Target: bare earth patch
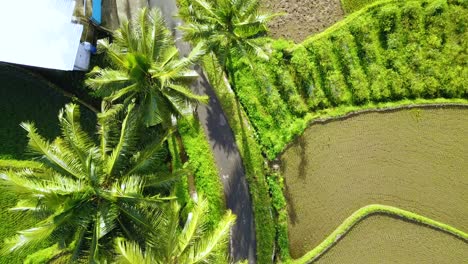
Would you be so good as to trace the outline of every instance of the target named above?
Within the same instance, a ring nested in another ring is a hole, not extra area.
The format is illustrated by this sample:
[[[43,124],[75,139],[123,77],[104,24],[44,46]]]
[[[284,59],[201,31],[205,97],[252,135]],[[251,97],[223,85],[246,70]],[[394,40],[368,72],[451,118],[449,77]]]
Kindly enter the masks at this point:
[[[340,0],[262,0],[262,9],[263,9],[269,12],[285,12],[287,15],[275,18],[275,20],[270,23],[270,36],[277,38],[281,37],[294,40],[296,42],[300,42],[311,35],[322,31],[340,20],[345,16],[341,6]]]

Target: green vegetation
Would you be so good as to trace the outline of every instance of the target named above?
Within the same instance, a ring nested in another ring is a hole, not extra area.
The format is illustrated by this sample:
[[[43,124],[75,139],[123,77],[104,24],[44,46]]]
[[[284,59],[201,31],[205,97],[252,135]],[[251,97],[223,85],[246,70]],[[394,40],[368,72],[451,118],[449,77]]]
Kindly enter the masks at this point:
[[[137,264],[177,264],[179,263],[192,264],[203,262],[210,263],[228,263],[225,251],[218,251],[224,248],[227,243],[230,229],[234,223],[236,217],[232,214],[230,210],[223,216],[216,228],[209,232],[205,232],[209,212],[208,207],[208,203],[204,197],[200,196],[198,202],[195,202],[194,207],[188,214],[188,216],[182,228],[178,223],[183,218],[180,205],[174,200],[171,203],[168,212],[164,214],[165,218],[158,227],[157,235],[151,238],[145,247],[145,251],[136,243],[123,240],[116,241],[116,250],[118,254],[117,263]]]
[[[60,129],[57,123],[57,114],[62,106],[70,101],[55,90],[42,80],[36,78],[25,70],[18,69],[2,63],[0,66],[0,81],[1,85],[0,92],[0,121],[2,125],[0,131],[0,167],[14,170],[26,167],[33,168],[37,168],[39,164],[36,162],[11,160],[14,159],[25,159],[31,156],[25,151],[28,141],[26,134],[20,127],[20,123],[24,121],[29,121],[37,123],[37,129],[48,138],[53,138],[60,134]],[[28,216],[21,216],[17,214],[13,214],[8,209],[16,205],[17,199],[17,195],[11,192],[3,191],[0,196],[0,216],[3,220],[0,229],[0,240],[15,235],[15,230],[25,229],[33,225],[36,221],[34,217]],[[18,263],[27,256],[35,252],[34,247],[20,255],[15,253],[4,256],[0,256],[0,263]],[[93,131],[96,119],[88,109],[83,109],[82,120],[85,131]]]
[[[277,165],[276,156],[315,119],[337,117],[365,109],[396,108],[406,105],[449,103],[468,104],[468,26],[468,6],[466,0],[414,0],[402,1],[342,0],[344,10],[351,15],[323,32],[298,45],[286,40],[266,39],[267,23],[276,15],[260,14],[258,0],[178,0],[186,40],[196,45],[187,57],[181,57],[159,10],[143,10],[132,21],[123,23],[113,35],[113,41],[99,40],[99,49],[107,59],[105,67],[94,67],[85,83],[103,100],[98,118],[99,132],[91,137],[88,132],[94,130],[94,117],[87,117],[89,127],[81,128],[77,106],[68,104],[59,115],[59,127],[49,117],[69,100],[60,95],[18,86],[10,71],[0,68],[0,80],[7,88],[0,90],[0,122],[7,128],[0,130],[0,175],[2,191],[0,209],[6,220],[0,229],[0,238],[11,237],[3,243],[3,253],[20,252],[1,258],[1,262],[12,263],[20,259],[27,263],[75,261],[102,262],[116,260],[120,263],[193,263],[199,261],[226,262],[226,238],[235,219],[229,211],[225,214],[223,191],[214,159],[203,131],[195,117],[179,118],[189,111],[189,105],[208,100],[191,92],[188,85],[198,76],[190,67],[201,58],[234,133],[243,161],[252,198],[256,229],[257,263],[271,263],[272,254],[277,262],[304,263],[315,260],[334,245],[357,223],[371,214],[391,215],[449,233],[464,241],[468,241],[468,234],[441,221],[465,228],[467,223],[461,222],[467,207],[460,197],[465,180],[451,174],[465,171],[465,153],[458,153],[459,149],[466,149],[465,138],[458,135],[467,124],[459,121],[443,126],[443,132],[430,130],[442,126],[426,120],[429,112],[413,109],[407,111],[411,119],[410,125],[397,119],[380,126],[385,131],[362,138],[369,130],[364,121],[350,130],[339,127],[308,140],[307,130],[282,156],[284,179],[278,170],[269,169],[266,159]],[[35,160],[25,161],[23,151],[27,138],[15,129],[20,122],[28,120],[38,123],[39,127],[23,122]],[[402,208],[411,208],[411,212],[389,206],[375,205],[382,197]],[[428,143],[410,134],[423,128],[423,139],[439,136]],[[189,193],[200,192],[200,201],[191,201]],[[296,261],[290,257],[298,257],[313,246],[317,246]],[[319,134],[328,126],[315,125]],[[39,133],[56,140],[49,143]],[[447,127],[455,131],[447,138]],[[374,156],[362,156],[363,149]],[[385,160],[379,160],[383,148]],[[347,137],[342,142],[337,134]],[[439,145],[431,150],[431,142]]]
[[[235,87],[235,70],[233,66],[235,56],[255,56],[266,60],[267,56],[260,46],[259,36],[266,34],[267,24],[275,15],[265,14],[259,14],[259,1],[253,0],[227,1],[221,0],[204,1],[200,0],[189,1],[185,0],[179,0],[180,11],[179,15],[187,23],[180,28],[184,31],[184,38],[188,41],[198,44],[202,43],[207,50],[213,54],[205,58],[204,68],[209,72],[210,82],[215,88],[227,117],[235,136],[244,164],[252,198],[256,228],[257,250],[257,263],[270,263],[274,245],[275,232],[272,219],[272,210],[266,181],[263,156],[255,138],[253,131],[248,128],[248,123],[235,97],[223,83],[224,74],[226,74],[233,87]],[[233,92],[237,92],[236,87]]]
[[[282,171],[287,191],[289,214],[288,227],[291,254],[292,258],[298,258],[316,246],[330,234],[339,224],[356,210],[369,204],[383,203],[414,212],[451,225],[466,232],[468,228],[468,224],[461,220],[468,212],[467,201],[464,196],[468,178],[462,176],[468,169],[468,164],[462,161],[468,159],[466,132],[468,128],[467,106],[434,107],[396,109],[389,111],[370,111],[341,118],[316,122],[291,144],[281,157]],[[391,225],[385,225],[388,230],[396,227]]]
[[[220,180],[219,175],[212,152],[211,152],[209,144],[206,139],[204,132],[199,123],[195,118],[186,118],[180,120],[178,125],[180,134],[189,159],[190,167],[194,174],[195,185],[198,192],[199,192],[205,196],[209,203],[209,209],[210,213],[208,217],[207,227],[210,229],[221,220],[225,207],[223,187]]]
[[[35,164],[32,171],[25,162],[26,167],[1,171],[1,187],[18,195],[20,198],[16,206],[10,209],[21,214],[38,217],[38,222],[31,228],[21,231],[15,236],[4,241],[3,253],[18,251],[31,246],[46,246],[50,243],[58,243],[60,250],[52,250],[47,258],[59,261],[72,261],[85,260],[92,262],[112,258],[113,239],[117,236],[123,236],[129,239],[140,241],[156,230],[160,213],[158,206],[167,198],[161,198],[159,194],[153,196],[143,195],[144,190],[160,187],[173,177],[164,175],[157,160],[161,155],[162,143],[161,138],[156,138],[144,148],[138,148],[136,137],[138,117],[130,105],[121,125],[115,124],[115,118],[119,116],[120,112],[101,114],[99,123],[101,132],[99,148],[87,133],[83,131],[79,122],[80,113],[76,105],[69,104],[59,113],[59,121],[63,136],[57,138],[51,143],[38,134],[35,126],[30,123],[22,123],[22,127],[28,132],[29,148],[37,157],[42,166],[39,170]]]
[[[446,224],[442,223],[421,215],[394,207],[385,205],[376,204],[372,204],[361,208],[356,211],[341,224],[322,242],[319,245],[299,259],[292,261],[292,263],[309,263],[314,261],[322,254],[334,245],[339,242],[339,240],[349,232],[352,227],[365,218],[373,214],[383,214],[396,216],[409,221],[424,225],[429,226],[447,233],[459,238],[467,242],[468,242],[468,234],[458,229]]]
[[[361,9],[362,8],[378,1],[379,0],[341,0],[341,4],[343,9],[346,14],[349,14]]]
[[[262,49],[258,40],[259,36],[267,33],[267,23],[279,14],[272,14],[260,13],[260,4],[258,0],[242,0],[236,1],[214,0],[178,0],[180,8],[179,12],[179,16],[184,20],[185,24],[179,28],[184,31],[184,39],[193,43],[203,44],[206,50],[215,54],[219,64],[223,70],[228,76],[231,82],[236,81],[233,79],[234,71],[232,67],[233,59],[233,54],[240,56],[252,55],[266,59],[269,58]]]
[[[20,128],[20,123],[24,121],[36,122],[41,133],[48,137],[56,137],[60,132],[59,126],[57,125],[56,118],[57,113],[69,100],[50,87],[45,83],[22,71],[8,65],[0,64],[0,81],[1,85],[0,94],[0,121],[2,125],[2,129],[0,129],[0,159],[23,159],[28,156],[24,154],[27,144],[27,139],[26,134]],[[95,120],[91,113],[85,109],[83,113],[84,128],[88,131],[92,131]]]
[[[86,84],[94,90],[95,95],[104,98],[104,102],[113,104],[120,103],[126,105],[136,100],[136,110],[143,113],[144,123],[148,126],[154,126],[160,124],[166,128],[172,126],[172,116],[181,117],[188,103],[196,103],[200,101],[206,101],[207,97],[199,96],[191,92],[188,86],[198,76],[195,71],[188,69],[205,53],[201,45],[196,46],[187,57],[179,58],[179,53],[175,45],[170,32],[165,25],[160,10],[154,9],[150,11],[142,9],[136,18],[129,22],[125,22],[114,32],[112,44],[107,40],[100,40],[98,48],[104,51],[110,65],[106,68],[95,67],[89,74]],[[107,105],[103,103],[104,111]]]
[[[80,115],[75,105],[67,105],[59,117],[63,136],[49,142],[40,136],[33,125],[24,122],[23,127],[29,132],[30,146],[40,162],[2,160],[2,187],[10,191],[4,192],[8,207],[13,207],[11,193],[21,193],[20,200],[14,210],[24,217],[26,229],[4,242],[4,253],[20,251],[21,255],[3,259],[9,263],[18,261],[18,257],[28,263],[51,261],[64,262],[82,260],[90,262],[108,261],[114,259],[116,250],[124,254],[124,245],[138,245],[146,251],[141,254],[151,255],[150,245],[161,249],[157,254],[160,262],[168,264],[168,259],[175,262],[219,260],[225,259],[227,251],[224,243],[235,218],[229,212],[223,216],[224,206],[218,176],[208,147],[202,145],[203,155],[192,163],[196,169],[197,183],[209,196],[209,206],[203,197],[199,202],[190,203],[183,188],[188,186],[185,181],[177,182],[175,192],[182,203],[166,202],[176,197],[162,198],[173,193],[172,185],[182,174],[175,170],[186,168],[180,155],[184,150],[173,136],[166,146],[164,132],[171,133],[172,116],[181,117],[188,103],[207,100],[190,92],[187,86],[197,75],[188,68],[204,53],[200,46],[196,47],[188,57],[180,59],[169,32],[164,26],[159,11],[142,10],[139,18],[123,25],[115,34],[113,44],[103,41],[99,45],[105,52],[112,68],[95,68],[90,74],[86,83],[95,89],[93,94],[104,98],[99,116],[99,145],[79,125]],[[166,147],[170,147],[170,153],[174,154],[171,173],[167,165]],[[9,237],[22,224],[6,225]],[[124,238],[126,242],[120,242],[121,247],[114,249],[115,237]],[[13,151],[7,148],[3,157],[10,158]],[[194,136],[199,140],[201,133],[190,133],[187,138]],[[201,148],[194,148],[188,151],[191,156]],[[162,248],[167,250],[161,256]],[[206,171],[210,175],[200,175]]]
[[[257,263],[271,263],[271,259],[275,241],[275,230],[274,221],[271,214],[272,210],[268,186],[266,179],[267,173],[264,166],[264,159],[259,145],[258,145],[254,131],[250,125],[245,113],[232,92],[224,81],[223,72],[216,60],[210,56],[205,56],[203,60],[203,66],[207,73],[209,80],[213,87],[226,115],[229,124],[232,129],[245,167],[248,184],[252,199],[256,228],[257,250]]]
[[[236,92],[241,102],[258,134],[258,139],[268,157],[272,160],[295,135],[301,134],[307,126],[307,113],[315,113],[323,109],[352,106],[366,107],[366,105],[405,100],[445,98],[467,98],[468,92],[465,81],[468,77],[466,54],[467,47],[467,26],[468,10],[463,2],[438,0],[428,1],[382,2],[350,16],[342,22],[323,33],[313,37],[296,46],[284,40],[272,41],[265,41],[265,45],[271,52],[270,61],[255,60],[254,67],[250,67],[252,59],[237,57],[234,64],[236,75]]]

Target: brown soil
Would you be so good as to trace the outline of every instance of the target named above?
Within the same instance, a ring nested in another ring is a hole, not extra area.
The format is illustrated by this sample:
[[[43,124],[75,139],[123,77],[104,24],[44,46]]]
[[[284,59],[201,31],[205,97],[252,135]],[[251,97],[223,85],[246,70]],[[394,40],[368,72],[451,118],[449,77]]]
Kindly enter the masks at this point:
[[[294,40],[296,42],[301,42],[309,36],[322,31],[340,20],[345,16],[341,6],[340,0],[262,0],[262,8],[269,12],[285,12],[287,15],[275,18],[270,24],[270,36],[277,38],[281,37]]]

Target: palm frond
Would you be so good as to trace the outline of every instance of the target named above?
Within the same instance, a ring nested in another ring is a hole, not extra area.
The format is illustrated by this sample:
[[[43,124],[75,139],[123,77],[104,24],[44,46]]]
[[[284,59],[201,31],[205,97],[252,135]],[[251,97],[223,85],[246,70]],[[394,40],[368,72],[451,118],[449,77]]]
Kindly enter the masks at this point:
[[[52,233],[55,230],[56,226],[53,222],[53,218],[49,216],[49,218],[43,221],[34,227],[26,230],[19,231],[17,235],[11,238],[5,239],[4,244],[2,250],[1,249],[2,254],[8,254],[23,249],[28,246],[33,246],[38,244],[46,240]]]
[[[208,103],[209,97],[205,95],[199,95],[195,94],[190,90],[183,86],[171,83],[167,85],[167,87],[179,94],[180,98],[187,102],[196,103],[200,102],[206,104]]]
[[[22,122],[21,125],[28,133],[27,135],[29,139],[28,147],[35,153],[43,156],[52,165],[68,174],[77,178],[82,178],[82,175],[80,171],[79,167],[76,167],[76,163],[72,160],[64,160],[60,157],[60,153],[56,153],[53,146],[38,134],[34,124]]]
[[[119,45],[113,44],[110,43],[108,39],[101,39],[97,41],[98,47],[98,52],[102,53],[103,52],[113,65],[119,69],[124,69],[126,68],[125,57],[121,50],[119,49]],[[119,37],[118,36],[119,34],[117,30],[114,36],[114,41],[118,41]]]
[[[65,177],[59,174],[55,173],[47,178],[36,178],[33,174],[26,172],[16,172],[11,170],[1,174],[2,185],[1,186],[17,193],[31,194],[42,195],[53,193],[63,195],[82,191],[84,186],[79,180],[72,179],[68,177]]]
[[[93,89],[93,94],[100,97],[106,97],[111,95],[120,89],[128,86],[130,81],[130,77],[125,71],[119,70],[103,69],[97,66],[96,66],[87,74],[87,78],[84,83],[89,87]]]
[[[173,46],[173,40],[170,32],[165,25],[165,23],[161,11],[158,9],[152,9],[150,13],[150,23],[149,30],[150,36],[148,42],[149,49],[150,53],[149,55],[154,61],[159,62],[162,55],[164,51]]]
[[[140,105],[139,109],[143,114],[143,120],[144,124],[148,127],[157,125],[163,122],[163,117],[164,117],[166,113],[164,113],[160,112],[161,109],[165,110],[162,105],[158,100],[162,100],[155,93],[154,89],[151,89],[150,93],[145,94],[145,98],[144,99],[143,104]]]
[[[118,170],[123,169],[126,164],[122,161],[126,158],[128,159],[129,156],[131,156],[131,152],[135,150],[136,135],[137,125],[137,118],[133,111],[134,105],[130,105],[127,109],[127,113],[122,123],[120,133],[120,137],[112,152],[110,156],[107,160],[106,169],[108,175],[113,175]]]
[[[175,254],[179,255],[183,253],[189,245],[195,241],[197,237],[195,237],[197,230],[201,228],[199,224],[200,219],[203,215],[207,213],[208,205],[207,200],[200,196],[198,202],[194,206],[192,210],[188,215],[183,229],[178,240],[177,253]]]
[[[212,254],[216,252],[216,249],[220,247],[228,241],[229,233],[232,226],[234,225],[236,217],[228,210],[216,227],[209,235],[199,239],[193,246],[192,257],[192,263],[197,263],[207,258]]]
[[[115,121],[124,109],[124,104],[116,104],[102,112],[97,115],[99,127],[99,131],[98,132],[100,136],[100,146],[101,154],[104,161],[107,157],[107,153],[111,150],[111,144],[115,142],[115,130],[117,130],[117,125]],[[102,103],[105,104],[105,102]]]
[[[133,155],[131,165],[125,175],[128,176],[134,174],[138,174],[142,172],[145,173],[146,169],[150,166],[152,166],[148,163],[154,163],[156,159],[162,158],[162,155],[158,155],[158,153],[165,152],[164,148],[164,144],[169,136],[173,133],[173,129],[168,129],[164,135],[160,138],[156,138],[156,139],[149,143],[147,147],[141,151]]]
[[[83,165],[86,160],[86,156],[89,149],[95,147],[93,141],[86,132],[83,131],[80,124],[80,110],[76,104],[67,104],[64,109],[61,110],[59,114],[59,121],[62,130],[62,134],[67,143],[74,151],[78,155]]]
[[[172,80],[179,72],[184,71],[190,66],[197,62],[202,56],[206,54],[206,50],[204,48],[204,42],[199,42],[192,50],[188,56],[183,58],[179,60],[174,60],[168,63],[164,66],[162,71],[156,75],[153,76],[166,79]]]
[[[138,45],[139,47],[139,41],[135,33],[132,24],[128,21],[124,21],[114,35],[114,41],[118,46],[127,48],[127,53],[138,52],[139,52]]]
[[[116,239],[116,248],[118,255],[117,260],[116,258],[116,263],[121,264],[147,264],[158,263],[153,259],[151,257],[151,253],[144,254],[143,251],[137,243],[133,242],[127,241],[121,238]]]

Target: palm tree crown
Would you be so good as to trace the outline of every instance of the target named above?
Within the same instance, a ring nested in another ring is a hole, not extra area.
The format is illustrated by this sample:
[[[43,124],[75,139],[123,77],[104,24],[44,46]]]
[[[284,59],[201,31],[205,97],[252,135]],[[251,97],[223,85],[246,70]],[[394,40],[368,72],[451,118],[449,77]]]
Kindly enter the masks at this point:
[[[267,22],[279,14],[259,14],[259,0],[180,0],[180,9],[179,16],[183,18],[186,24],[180,27],[185,32],[184,36],[186,40],[198,43],[203,40],[209,51],[213,51],[218,57],[223,67],[226,67],[226,62],[229,58],[231,52],[236,52],[242,56],[253,53],[261,57],[268,58],[255,40],[260,36],[266,33],[267,29]]]
[[[235,217],[229,210],[212,231],[208,232],[204,229],[208,218],[208,204],[207,200],[200,196],[193,209],[188,214],[182,228],[179,224],[179,219],[183,219],[181,207],[175,200],[171,201],[165,212],[164,219],[158,226],[158,236],[152,238],[145,248],[145,253],[136,243],[127,241],[121,239],[117,240],[116,247],[118,254],[117,263],[128,264],[173,264],[182,263],[186,264],[203,263],[213,263],[223,260],[223,263],[228,263],[225,253],[219,250],[227,241],[230,229],[234,223]]]
[[[164,137],[156,139],[144,148],[138,148],[136,135],[138,115],[131,103],[126,111],[122,105],[115,106],[108,112],[99,116],[100,132],[100,148],[96,145],[91,137],[83,131],[79,123],[80,113],[77,105],[69,104],[59,113],[59,121],[63,134],[52,142],[48,142],[38,134],[34,125],[30,123],[23,123],[22,127],[28,132],[29,148],[35,154],[40,165],[32,168],[26,163],[23,169],[7,170],[0,170],[0,186],[17,194],[19,198],[18,205],[10,210],[31,214],[38,214],[40,221],[32,228],[20,231],[17,236],[5,240],[3,252],[7,253],[35,245],[44,245],[52,241],[60,250],[50,257],[60,262],[73,262],[81,260],[92,263],[113,257],[114,237],[123,237],[142,243],[146,237],[155,232],[155,226],[161,215],[161,203],[168,199],[157,195],[147,195],[145,190],[166,182],[172,175],[158,174],[157,161],[161,155]],[[118,123],[113,119],[125,112],[123,122]]]
[[[121,101],[127,104],[133,100],[136,101],[136,108],[143,113],[144,123],[148,126],[153,126],[161,123],[166,127],[170,126],[172,116],[180,116],[188,103],[194,103],[200,101],[207,101],[206,97],[195,95],[186,86],[198,75],[188,67],[194,64],[204,53],[201,44],[195,47],[187,57],[179,58],[179,52],[175,46],[170,32],[166,27],[160,11],[156,9],[148,10],[143,8],[138,16],[131,21],[124,22],[114,34],[112,44],[107,40],[99,40],[98,50],[104,51],[110,62],[110,68],[104,69],[97,67],[90,72],[86,84],[94,90],[96,95],[103,97],[108,101],[113,103]]]

